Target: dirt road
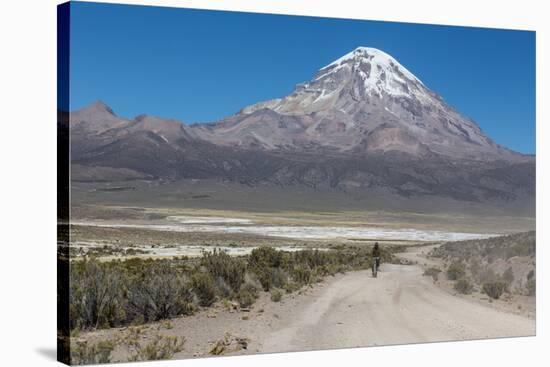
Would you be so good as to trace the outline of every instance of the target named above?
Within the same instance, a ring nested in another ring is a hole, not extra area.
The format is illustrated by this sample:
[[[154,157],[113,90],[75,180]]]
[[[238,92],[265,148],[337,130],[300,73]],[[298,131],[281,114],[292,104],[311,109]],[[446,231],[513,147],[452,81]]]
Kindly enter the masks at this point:
[[[281,327],[273,331],[262,340],[258,349],[263,352],[289,351],[412,343],[513,336],[526,336],[535,334],[535,320],[497,310],[450,294],[436,287],[430,277],[422,276],[422,270],[417,266],[394,265],[385,264],[377,279],[372,279],[367,271],[351,272],[320,289],[318,294],[309,296],[309,302],[302,302],[291,310]]]

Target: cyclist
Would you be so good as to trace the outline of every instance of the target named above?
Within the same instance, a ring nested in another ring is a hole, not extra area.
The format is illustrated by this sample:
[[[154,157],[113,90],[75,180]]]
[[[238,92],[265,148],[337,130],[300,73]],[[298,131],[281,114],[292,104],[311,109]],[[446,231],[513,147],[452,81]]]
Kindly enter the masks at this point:
[[[380,250],[378,242],[375,242],[375,244],[372,250],[372,257],[373,265],[372,269],[373,275],[375,278],[377,276],[377,272],[380,266]]]

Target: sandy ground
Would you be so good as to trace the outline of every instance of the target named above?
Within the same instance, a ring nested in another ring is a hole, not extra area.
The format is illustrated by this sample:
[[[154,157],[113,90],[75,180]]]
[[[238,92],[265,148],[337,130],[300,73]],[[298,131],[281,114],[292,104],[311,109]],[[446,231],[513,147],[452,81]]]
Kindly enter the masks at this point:
[[[165,322],[144,326],[139,342],[145,342],[156,334],[181,336],[186,339],[183,351],[173,357],[182,358],[207,356],[216,342],[225,338],[228,342],[227,354],[247,354],[370,346],[535,335],[535,319],[511,313],[466,297],[458,297],[435,285],[430,277],[422,276],[422,268],[417,265],[403,265],[383,264],[379,277],[374,280],[369,271],[350,272],[332,277],[297,294],[285,295],[282,301],[277,303],[271,301],[268,294],[264,294],[249,311],[230,310],[220,304],[215,307],[192,316],[171,320],[168,327]],[[79,337],[87,339],[123,338],[128,328],[97,331]],[[114,360],[124,361],[131,352],[123,347],[118,347],[113,354]],[[403,257],[411,259],[422,259],[426,248],[416,248]],[[246,339],[246,349],[235,348],[236,340]]]

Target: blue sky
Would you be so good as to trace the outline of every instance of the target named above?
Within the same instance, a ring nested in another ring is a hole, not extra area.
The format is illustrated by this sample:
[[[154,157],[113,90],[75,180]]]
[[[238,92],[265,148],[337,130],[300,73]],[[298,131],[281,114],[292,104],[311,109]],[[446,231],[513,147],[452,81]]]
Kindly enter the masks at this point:
[[[73,2],[71,9],[71,109],[78,109],[97,100],[106,102],[121,116],[132,117],[143,113],[180,120],[187,123],[214,121],[229,115],[250,104],[288,94],[296,84],[311,79],[318,69],[359,46],[376,47],[390,54],[464,115],[475,120],[486,133],[498,143],[524,153],[535,153],[535,32],[319,18],[106,4]]]

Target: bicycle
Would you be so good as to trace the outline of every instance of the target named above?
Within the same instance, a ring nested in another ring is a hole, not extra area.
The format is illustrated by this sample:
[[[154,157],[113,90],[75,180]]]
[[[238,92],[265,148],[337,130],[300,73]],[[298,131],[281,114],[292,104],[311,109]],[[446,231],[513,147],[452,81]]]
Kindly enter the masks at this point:
[[[372,260],[373,260],[372,267],[372,274],[375,279],[377,276],[378,270],[380,266],[380,257],[373,257]]]

